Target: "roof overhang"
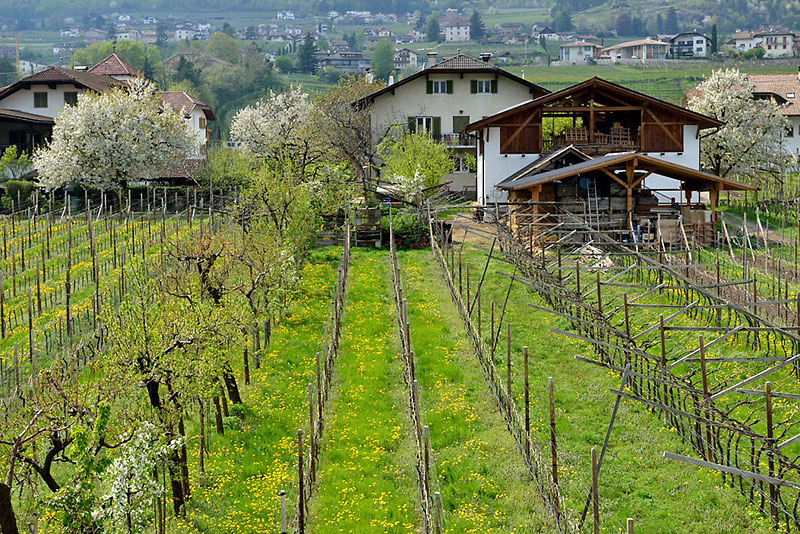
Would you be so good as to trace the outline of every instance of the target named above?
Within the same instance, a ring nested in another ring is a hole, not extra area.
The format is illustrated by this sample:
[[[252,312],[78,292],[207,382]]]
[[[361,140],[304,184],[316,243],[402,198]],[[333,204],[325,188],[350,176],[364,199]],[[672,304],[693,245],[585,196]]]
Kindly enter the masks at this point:
[[[5,122],[13,122],[29,124],[54,125],[54,119],[50,117],[14,110],[4,109],[0,109],[0,121]]]
[[[753,191],[758,189],[751,185],[724,178],[678,164],[636,152],[627,152],[619,154],[611,154],[594,158],[584,162],[566,167],[519,178],[513,181],[505,181],[495,187],[510,191],[517,191],[524,190],[559,180],[568,178],[595,171],[605,172],[614,174],[618,171],[627,171],[632,165],[633,171],[643,171],[656,174],[681,181],[683,189],[692,191],[723,190]]]
[[[528,110],[532,113],[537,109],[585,90],[591,89],[597,92],[611,94],[618,100],[633,100],[683,115],[686,119],[687,124],[697,124],[699,129],[703,129],[723,126],[724,123],[715,119],[662,100],[658,99],[599,78],[595,77],[563,89],[517,105],[506,109],[494,115],[472,123],[466,127],[465,132],[469,133],[489,127],[507,117]],[[596,111],[602,111],[602,108],[595,108]]]

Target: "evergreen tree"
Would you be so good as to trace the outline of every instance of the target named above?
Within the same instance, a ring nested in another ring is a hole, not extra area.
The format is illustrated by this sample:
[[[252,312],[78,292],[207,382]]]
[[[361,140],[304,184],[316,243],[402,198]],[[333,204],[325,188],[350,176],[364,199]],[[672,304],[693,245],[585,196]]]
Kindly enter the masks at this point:
[[[236,33],[235,29],[228,23],[226,21],[223,25],[221,32],[231,37],[236,37]]]
[[[664,32],[664,22],[661,13],[658,13],[656,17],[656,22],[657,34],[663,34]]]
[[[312,36],[309,31],[305,37],[297,52],[297,70],[303,73],[308,73],[313,74],[317,67],[316,60],[314,53],[318,50]]]
[[[394,67],[394,48],[391,42],[387,39],[382,39],[377,43],[373,49],[373,54],[371,60],[372,67],[375,78],[386,81],[390,73]]]
[[[345,33],[344,38],[348,45],[351,50],[356,50],[357,48],[357,41],[355,31],[350,35],[349,35]]]
[[[670,7],[667,12],[667,14],[664,28],[666,33],[671,34],[677,34],[679,30],[678,29],[678,24],[677,13],[674,7]]]
[[[539,43],[543,50],[547,51],[547,47],[546,40],[544,35],[540,35],[539,38]]]
[[[440,31],[440,26],[438,21],[435,15],[429,15],[426,28],[426,41],[431,42],[440,42],[440,37],[439,35]]]
[[[475,9],[471,17],[470,22],[470,31],[471,39],[478,41],[484,38],[485,34],[485,26],[483,22],[477,9]]]
[[[711,52],[712,54],[716,54],[718,50],[718,40],[717,25],[713,23],[712,27],[711,42]]]

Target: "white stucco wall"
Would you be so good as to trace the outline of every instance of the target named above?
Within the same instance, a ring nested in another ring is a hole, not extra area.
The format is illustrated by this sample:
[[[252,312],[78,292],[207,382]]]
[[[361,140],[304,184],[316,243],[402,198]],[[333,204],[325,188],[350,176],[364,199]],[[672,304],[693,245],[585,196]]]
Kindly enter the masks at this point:
[[[406,126],[409,117],[424,116],[441,116],[441,133],[453,133],[452,117],[458,115],[469,115],[470,123],[492,115],[502,110],[531,99],[531,94],[529,88],[502,76],[498,77],[498,93],[471,94],[470,80],[490,80],[495,78],[493,74],[465,74],[462,79],[459,74],[443,73],[430,74],[430,80],[453,80],[453,94],[426,94],[426,78],[422,76],[406,84],[399,86],[394,94],[388,92],[375,98],[371,111],[371,124],[374,142],[378,142],[392,124]]]
[[[75,92],[80,93],[84,91],[71,84],[58,84],[55,89],[51,89],[46,85],[33,85],[31,90],[25,89],[19,90],[0,101],[0,108],[20,111],[50,117],[54,117],[64,106],[64,92]],[[47,101],[48,106],[45,108],[40,108],[34,107],[34,92],[45,92],[48,94]]]
[[[207,139],[206,140],[207,122],[206,124],[206,128],[200,128],[200,119],[205,119],[205,115],[202,110],[196,108],[192,110],[189,118],[185,119],[189,129],[197,143],[197,154],[201,154],[203,152],[200,148],[205,146]]]
[[[388,92],[375,98],[371,111],[371,125],[374,143],[378,143],[392,125],[407,126],[409,117],[428,116],[441,117],[441,134],[453,133],[453,116],[468,115],[470,123],[492,115],[500,111],[531,99],[532,95],[529,88],[503,76],[498,77],[498,93],[471,93],[471,80],[494,80],[494,74],[470,73],[464,74],[462,79],[458,73],[437,73],[429,75],[431,80],[453,80],[453,94],[426,94],[426,78],[422,76],[404,85],[399,86],[394,94]],[[476,186],[474,173],[455,173],[444,177],[445,182],[452,180],[451,189],[460,192],[466,186]],[[458,149],[461,151],[475,154],[475,149]]]
[[[518,155],[514,154],[500,154],[500,132],[498,127],[488,129],[488,142],[486,138],[486,131],[484,131],[484,152],[478,156],[477,181],[478,201],[486,204],[490,204],[495,201],[501,202],[507,200],[507,192],[495,188],[495,185],[538,158],[539,154]],[[694,169],[700,169],[700,140],[696,138],[697,130],[697,125],[684,125],[684,152],[652,152],[647,155]],[[677,189],[681,185],[677,180],[654,174],[645,179],[644,185],[651,189]],[[677,192],[666,196],[678,196]]]
[[[507,199],[507,193],[502,190],[496,189],[495,185],[538,158],[540,154],[500,154],[500,127],[493,127],[488,129],[488,141],[487,137],[487,130],[483,130],[484,150],[478,159],[477,172],[477,200],[484,204],[490,204],[495,201],[502,202]]]
[[[783,144],[785,151],[797,159],[800,158],[800,116],[787,116],[787,118],[792,127],[794,133],[793,137],[783,137]]]

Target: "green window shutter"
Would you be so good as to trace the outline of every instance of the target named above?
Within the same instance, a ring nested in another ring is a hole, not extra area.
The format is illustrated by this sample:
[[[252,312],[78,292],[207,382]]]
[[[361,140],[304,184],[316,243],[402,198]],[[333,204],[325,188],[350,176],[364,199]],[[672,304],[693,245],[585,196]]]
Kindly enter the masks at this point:
[[[412,133],[415,133],[416,129],[416,117],[408,117],[408,131]]]
[[[496,78],[495,80],[491,80],[491,93],[497,93],[498,91],[498,82]]]
[[[432,94],[433,92],[433,82],[430,80],[429,79],[426,83],[426,90],[427,94]]]
[[[458,115],[453,117],[453,133],[462,133],[470,121],[468,116]]]
[[[433,136],[436,137],[440,136],[441,132],[441,117],[433,117],[432,120],[432,126]]]
[[[447,94],[453,94],[453,81],[451,80],[447,80],[446,83],[446,90]]]
[[[477,80],[471,80],[470,82],[471,92],[472,94],[476,94],[477,92]]]

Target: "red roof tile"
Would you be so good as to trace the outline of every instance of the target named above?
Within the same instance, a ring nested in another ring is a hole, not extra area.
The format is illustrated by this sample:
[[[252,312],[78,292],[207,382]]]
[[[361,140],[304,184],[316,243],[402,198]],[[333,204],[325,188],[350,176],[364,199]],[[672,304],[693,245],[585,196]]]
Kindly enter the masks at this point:
[[[113,53],[87,71],[88,72],[94,74],[99,74],[111,76],[130,76],[137,77],[141,75],[139,71],[132,66],[118,55]]]
[[[202,101],[190,95],[183,91],[165,91],[158,94],[164,102],[172,107],[176,111],[182,110],[187,117],[196,106],[202,109],[208,120],[216,120],[210,107]]]

